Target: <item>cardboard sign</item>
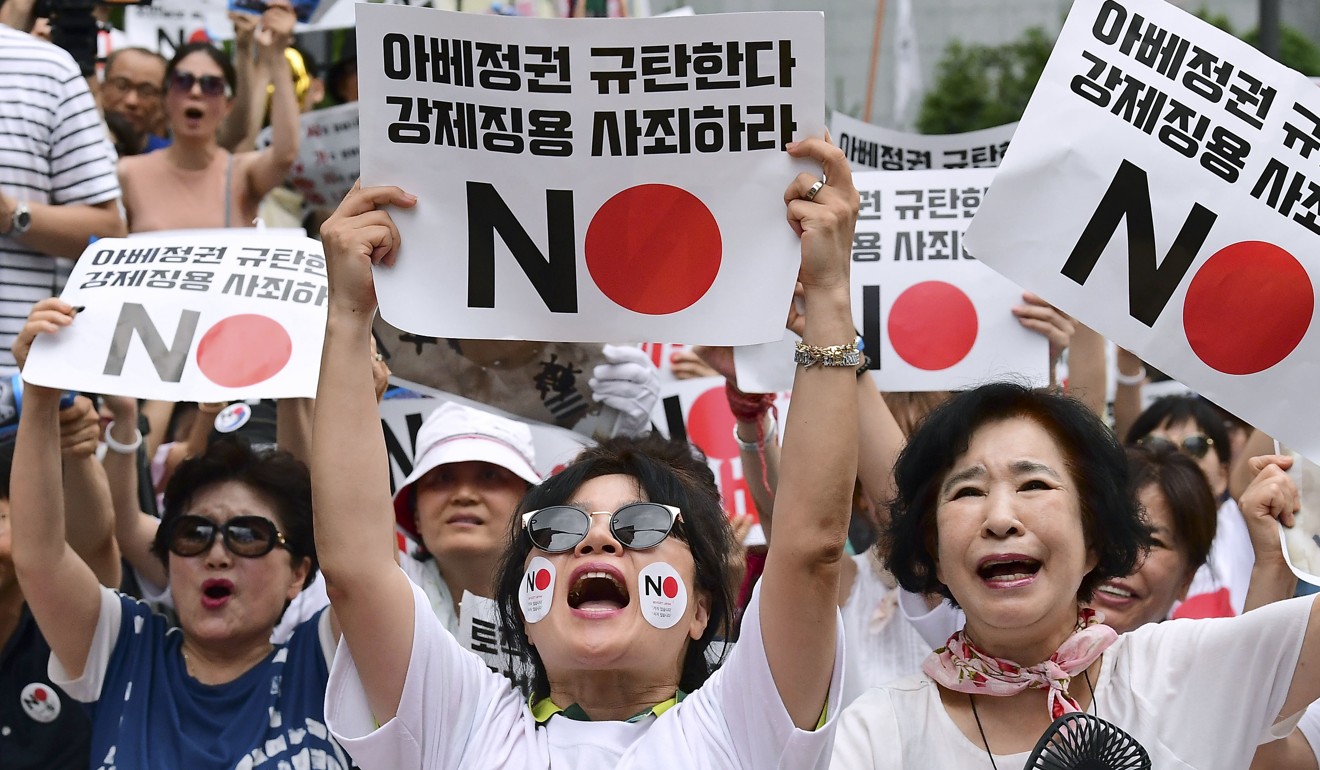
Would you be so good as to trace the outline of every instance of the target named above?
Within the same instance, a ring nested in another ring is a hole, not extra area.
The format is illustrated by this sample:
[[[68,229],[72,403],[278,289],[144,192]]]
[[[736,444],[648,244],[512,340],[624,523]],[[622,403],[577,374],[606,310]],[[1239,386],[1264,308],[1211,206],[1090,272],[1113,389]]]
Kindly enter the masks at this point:
[[[391,212],[404,240],[395,266],[375,269],[382,317],[401,330],[433,337],[569,341],[743,344],[777,338],[799,263],[800,243],[785,222],[782,192],[799,171],[820,171],[781,152],[787,142],[823,132],[823,18],[818,12],[641,19],[514,19],[358,3],[363,185],[395,184],[419,196],[415,208]]]
[[[1014,123],[965,133],[944,135],[911,134],[870,124],[836,111],[831,118],[831,134],[847,156],[855,173],[867,169],[893,171],[998,167],[1018,125]]]
[[[155,0],[151,5],[130,5],[125,8],[124,30],[129,46],[142,47],[160,54],[168,60],[187,43],[198,41],[230,39],[234,36],[232,23],[227,18],[228,5],[226,0]]]
[[[991,380],[1010,378],[1035,386],[1048,385],[1048,339],[1023,327],[1010,310],[1023,303],[1021,288],[967,254],[961,244],[963,233],[996,173],[986,168],[901,173],[863,172],[853,175],[862,200],[852,253],[852,303],[856,328],[860,330],[878,387],[887,391],[924,391],[964,389]],[[748,392],[775,392],[791,389],[796,366],[792,362],[794,334],[779,342],[735,350],[738,381]]]
[[[302,114],[300,118],[301,133],[298,157],[287,178],[288,182],[304,196],[307,203],[313,207],[335,208],[360,175],[358,113],[358,103],[354,102]],[[259,136],[256,145],[260,148],[270,145],[272,128],[266,127]]]
[[[966,237],[967,251],[1123,347],[1314,460],[1320,458],[1320,416],[1310,390],[1320,367],[1320,336],[1314,332],[1316,282],[1320,279],[1320,91],[1307,79],[1221,31],[1159,0],[1080,0],[1075,3],[1013,141],[1014,145]]]
[[[63,389],[173,401],[227,401],[245,398],[315,397],[326,315],[327,288],[325,263],[320,243],[307,237],[246,228],[128,239],[102,239],[90,245],[78,261],[61,296],[68,304],[85,307],[70,326],[53,335],[40,335],[34,344],[23,375],[28,382]]]

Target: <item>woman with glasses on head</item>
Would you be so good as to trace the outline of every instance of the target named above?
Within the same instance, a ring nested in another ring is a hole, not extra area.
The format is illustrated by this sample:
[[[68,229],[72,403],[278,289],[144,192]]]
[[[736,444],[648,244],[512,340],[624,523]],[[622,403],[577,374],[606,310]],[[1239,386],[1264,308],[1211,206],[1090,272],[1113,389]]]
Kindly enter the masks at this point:
[[[275,89],[272,105],[272,143],[263,150],[233,154],[218,145],[217,132],[234,105],[236,78],[234,66],[223,52],[208,43],[190,43],[180,48],[167,66],[164,87],[164,110],[172,141],[169,148],[120,160],[119,176],[130,233],[163,230],[252,226],[261,199],[282,182],[297,157],[299,138],[299,110],[290,69],[283,52],[292,39],[294,12],[286,2],[270,3],[255,37],[259,56],[272,74]]]
[[[531,700],[460,648],[395,562],[387,459],[365,357],[376,307],[372,263],[393,264],[400,240],[386,207],[412,207],[417,199],[395,187],[354,188],[322,229],[332,283],[313,437],[313,468],[317,546],[331,601],[343,625],[345,646],[338,652],[327,697],[330,728],[364,770],[439,768],[522,770],[678,767],[693,768],[826,768],[841,687],[841,639],[835,602],[856,468],[855,347],[848,286],[849,258],[858,200],[843,153],[819,138],[788,145],[790,155],[819,161],[830,184],[804,173],[785,192],[789,224],[801,238],[800,280],[808,309],[801,362],[787,419],[777,503],[776,539],[733,650],[714,673],[706,655],[709,643],[730,612],[727,563],[732,540],[712,474],[687,446],[615,439],[587,451],[565,469],[532,489],[512,522],[497,590],[505,641],[534,668]]]
[[[1186,600],[1175,607],[1173,617],[1223,617],[1242,614],[1255,559],[1247,524],[1237,503],[1228,492],[1230,441],[1221,415],[1201,397],[1193,395],[1175,395],[1158,398],[1136,418],[1126,437],[1125,444],[1177,450],[1193,459],[1204,473],[1217,502],[1216,535],[1208,558],[1198,571],[1188,591]]]
[[[318,571],[312,532],[310,480],[305,466],[285,452],[254,453],[246,443],[224,440],[178,466],[166,489],[164,514],[152,549],[165,566],[179,621],[177,632],[146,605],[99,585],[88,566],[66,545],[63,518],[48,513],[63,510],[59,423],[60,391],[29,384],[25,390],[11,483],[11,522],[15,568],[32,612],[51,649],[50,676],[74,698],[89,704],[92,723],[92,767],[161,770],[176,768],[277,766],[347,768],[349,763],[327,733],[324,721],[324,695],[336,631],[332,611],[324,610],[298,627],[286,644],[273,645],[269,638],[288,604]],[[36,305],[14,347],[21,362],[37,333],[52,333],[73,321],[72,308],[55,298]],[[111,445],[111,451],[136,451],[136,445]]]

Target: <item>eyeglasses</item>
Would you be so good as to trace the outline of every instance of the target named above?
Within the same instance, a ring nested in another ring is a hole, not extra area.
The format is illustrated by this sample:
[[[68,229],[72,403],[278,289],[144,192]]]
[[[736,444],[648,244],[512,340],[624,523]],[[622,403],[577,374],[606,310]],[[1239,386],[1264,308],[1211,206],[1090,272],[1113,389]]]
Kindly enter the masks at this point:
[[[534,546],[547,553],[563,553],[573,549],[586,538],[594,515],[610,515],[610,531],[614,538],[627,549],[642,550],[656,547],[671,533],[682,512],[677,507],[647,502],[626,504],[613,512],[588,512],[576,506],[564,505],[552,506],[526,513],[522,517],[523,527]]]
[[[136,84],[124,77],[115,77],[105,81],[104,86],[123,95],[134,91],[142,101],[157,100],[162,94],[162,89],[150,83],[140,83]],[[191,89],[191,84],[187,87]]]
[[[209,97],[227,96],[229,92],[228,85],[223,77],[216,75],[204,75],[198,76],[186,71],[175,71],[172,75],[170,81],[171,88],[175,91],[181,93],[187,93],[191,92],[195,84],[200,84],[200,88],[203,95]]]
[[[1157,451],[1180,451],[1198,460],[1204,458],[1214,445],[1214,440],[1204,434],[1195,434],[1184,437],[1179,444],[1164,436],[1147,435],[1138,440],[1138,445]]]
[[[183,515],[173,523],[168,543],[169,550],[178,556],[187,557],[195,556],[205,552],[211,548],[217,535],[221,534],[226,548],[234,555],[247,558],[259,558],[270,552],[276,547],[287,547],[285,538],[273,521],[261,516],[237,516],[221,525],[205,517],[194,515]]]

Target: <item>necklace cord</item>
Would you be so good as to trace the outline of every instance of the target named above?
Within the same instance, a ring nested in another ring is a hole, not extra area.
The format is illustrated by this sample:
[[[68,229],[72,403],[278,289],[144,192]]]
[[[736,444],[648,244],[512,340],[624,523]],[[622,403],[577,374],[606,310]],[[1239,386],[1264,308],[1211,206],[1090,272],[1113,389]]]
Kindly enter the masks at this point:
[[[988,740],[978,713],[974,696],[969,691],[968,696],[974,718],[981,738],[986,751],[991,763],[993,770],[998,770],[993,754],[988,744]],[[1089,676],[1089,671],[1084,670],[1083,672],[1091,697],[1090,709],[1094,712],[1094,715],[1098,717],[1098,705],[1094,688]]]

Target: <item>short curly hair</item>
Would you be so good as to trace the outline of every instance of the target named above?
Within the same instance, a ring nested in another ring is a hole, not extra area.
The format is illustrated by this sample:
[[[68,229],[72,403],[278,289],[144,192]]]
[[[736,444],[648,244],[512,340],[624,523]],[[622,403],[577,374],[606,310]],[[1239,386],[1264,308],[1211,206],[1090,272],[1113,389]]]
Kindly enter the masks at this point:
[[[536,648],[528,642],[518,599],[518,589],[532,545],[521,525],[521,513],[568,502],[581,486],[593,478],[617,474],[633,477],[648,500],[680,507],[683,519],[672,533],[688,544],[694,561],[696,590],[710,597],[710,619],[702,636],[687,646],[678,688],[690,693],[703,684],[718,664],[706,655],[717,635],[733,628],[734,601],[729,576],[733,538],[714,475],[700,454],[687,443],[653,438],[611,438],[582,451],[568,466],[531,489],[521,502],[518,512],[511,520],[511,538],[498,572],[496,594],[502,635],[514,660],[527,660],[533,669],[529,694],[536,698],[549,697],[549,679]]]
[[[1130,487],[1128,460],[1114,434],[1086,407],[1074,399],[1012,383],[992,383],[956,395],[929,413],[899,455],[894,469],[896,494],[890,505],[890,523],[881,542],[883,561],[903,588],[916,593],[939,594],[957,604],[956,598],[937,576],[936,557],[938,538],[936,518],[940,487],[957,459],[966,452],[975,433],[985,425],[1015,418],[1032,419],[1050,434],[1066,459],[1067,471],[1077,488],[1086,543],[1099,559],[1095,568],[1084,577],[1076,593],[1080,601],[1088,601],[1095,587],[1107,579],[1131,574],[1151,545],[1151,531]]]
[[[254,450],[248,442],[231,436],[210,444],[203,454],[190,458],[179,465],[167,484],[164,497],[164,512],[152,545],[152,551],[168,568],[169,540],[175,522],[185,514],[194,497],[205,488],[231,481],[244,484],[273,506],[279,527],[286,540],[286,547],[294,564],[304,557],[311,561],[304,587],[311,585],[318,568],[314,539],[310,477],[307,467],[287,451],[272,449]]]

